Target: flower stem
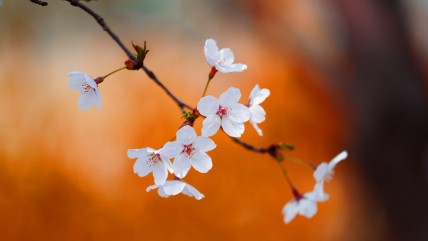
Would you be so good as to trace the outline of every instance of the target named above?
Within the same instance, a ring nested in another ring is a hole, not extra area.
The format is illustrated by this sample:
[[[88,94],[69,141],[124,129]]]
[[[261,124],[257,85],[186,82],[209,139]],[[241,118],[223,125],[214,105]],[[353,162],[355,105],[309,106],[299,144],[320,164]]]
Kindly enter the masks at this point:
[[[286,155],[286,159],[294,162],[305,166],[310,167],[310,168],[315,170],[317,166],[313,164],[306,162],[298,158],[288,155]]]
[[[113,71],[109,73],[102,77],[104,78],[104,79],[113,74],[124,69],[126,69],[126,65],[125,67],[122,67]]]
[[[79,1],[81,0],[65,0],[73,6],[81,9],[88,14],[94,18],[99,25],[103,28],[116,43],[126,54],[130,60],[134,62],[135,66],[139,64],[137,57],[125,46],[119,38],[110,28],[101,16],[96,13],[90,8]],[[147,76],[151,79],[163,89],[169,97],[173,99],[182,111],[184,113],[186,113],[185,108],[193,110],[194,108],[180,100],[161,82],[153,72],[143,65],[141,68],[145,72]]]
[[[287,182],[287,183],[292,191],[294,194],[294,192],[296,189],[288,175],[286,168],[284,167],[282,163],[284,162],[276,162],[278,163],[283,174]]]
[[[205,88],[203,92],[202,97],[204,97],[208,88],[210,82],[214,77],[217,71],[216,67],[214,65],[211,69],[211,70],[208,76],[208,80],[206,84]]]
[[[208,80],[206,84],[205,88],[203,92],[202,97],[204,97],[208,88],[210,82],[212,78],[208,78]]]

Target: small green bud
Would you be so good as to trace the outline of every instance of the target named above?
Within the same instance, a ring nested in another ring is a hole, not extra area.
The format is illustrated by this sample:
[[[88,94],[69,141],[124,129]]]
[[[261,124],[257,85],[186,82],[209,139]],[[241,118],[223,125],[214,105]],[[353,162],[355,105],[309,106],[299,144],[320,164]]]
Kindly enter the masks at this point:
[[[295,149],[295,146],[293,145],[281,143],[279,145],[278,143],[278,148],[282,150],[286,150],[284,149],[290,150],[290,151]]]

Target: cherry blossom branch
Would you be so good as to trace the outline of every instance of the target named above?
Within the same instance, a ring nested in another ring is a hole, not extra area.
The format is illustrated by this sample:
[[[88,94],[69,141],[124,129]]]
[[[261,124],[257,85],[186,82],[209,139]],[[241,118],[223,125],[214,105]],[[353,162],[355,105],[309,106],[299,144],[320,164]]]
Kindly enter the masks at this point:
[[[136,67],[135,69],[139,69],[139,68],[143,69],[147,76],[151,79],[157,84],[165,91],[167,95],[173,99],[182,111],[184,113],[186,113],[185,108],[192,109],[194,108],[187,104],[186,104],[177,97],[160,81],[154,73],[150,70],[140,61],[137,58],[123,43],[119,38],[110,28],[102,17],[84,4],[80,3],[80,0],[66,0],[73,6],[80,8],[94,18],[97,22],[110,36],[120,47],[126,54]]]
[[[293,150],[294,146],[287,144],[273,144],[269,146],[264,148],[262,147],[257,147],[252,145],[237,138],[233,137],[231,137],[232,140],[246,149],[254,152],[263,154],[267,153],[277,160],[279,162],[281,162],[284,158],[284,157],[280,152],[279,150],[285,150],[283,149]]]
[[[235,137],[231,137],[232,140],[236,143],[240,145],[246,149],[251,151],[264,154],[265,153],[269,152],[269,149],[273,147],[270,146],[266,148],[258,147],[256,147]]]
[[[141,67],[143,70],[147,75],[150,78],[164,90],[168,96],[172,98],[176,103],[182,111],[184,115],[186,113],[185,108],[188,108],[189,110],[193,110],[194,108],[187,104],[182,101],[173,94],[157,77],[156,75],[143,64]]]
[[[46,6],[49,4],[47,2],[38,0],[30,0],[30,2],[34,3],[41,6]]]
[[[73,6],[80,8],[94,18],[97,22],[103,29],[103,30],[107,32],[110,36],[120,47],[127,55],[129,59],[131,59],[133,62],[138,63],[137,59],[132,53],[122,42],[119,38],[110,28],[106,23],[102,17],[96,13],[91,9],[85,5],[81,3],[80,4],[80,0],[65,0],[67,1]]]

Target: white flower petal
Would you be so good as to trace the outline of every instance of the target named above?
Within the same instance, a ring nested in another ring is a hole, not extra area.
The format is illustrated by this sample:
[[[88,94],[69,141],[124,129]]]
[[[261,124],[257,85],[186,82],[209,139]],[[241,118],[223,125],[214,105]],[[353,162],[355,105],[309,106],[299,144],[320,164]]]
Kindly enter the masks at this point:
[[[210,66],[214,66],[215,64],[215,60],[218,52],[218,48],[215,40],[211,39],[207,39],[205,42],[204,51],[205,55]]]
[[[347,158],[348,154],[347,151],[343,151],[340,153],[331,160],[329,164],[329,170],[333,170],[336,165],[341,161]]]
[[[189,158],[184,154],[179,154],[174,160],[173,167],[173,171],[175,175],[179,178],[184,178],[187,174],[191,167],[191,163]]]
[[[288,224],[291,220],[292,221],[298,212],[298,209],[297,202],[293,199],[285,205],[282,211],[282,212],[284,216],[284,222]]]
[[[143,177],[149,174],[154,169],[148,165],[146,160],[142,158],[139,158],[134,164],[133,169],[135,171],[133,172],[138,174],[138,176]]]
[[[262,130],[258,127],[257,123],[254,122],[250,120],[251,125],[252,125],[258,134],[259,136],[263,136],[263,134]]]
[[[230,87],[229,89],[220,95],[219,100],[219,104],[223,106],[224,107],[228,107],[238,102],[241,96],[241,93],[239,89],[234,87]]]
[[[266,116],[265,118],[266,113],[263,108],[259,105],[254,105],[249,108],[251,115],[250,119],[252,122],[259,123],[263,122],[266,118]]]
[[[167,142],[159,151],[162,158],[163,159],[169,159],[174,157],[178,155],[181,151],[181,145],[176,142]]]
[[[205,153],[200,151],[195,151],[192,155],[191,159],[190,160],[192,167],[196,170],[201,173],[207,173],[212,167],[213,166],[211,158]]]
[[[182,193],[190,197],[194,197],[195,199],[200,200],[205,197],[204,196],[204,195],[197,190],[197,189],[192,186],[188,184],[187,183],[185,187],[182,192]]]
[[[224,48],[220,50],[218,54],[219,54],[220,58],[223,59],[223,65],[231,65],[234,61],[234,55],[230,48]]]
[[[228,118],[232,121],[235,122],[241,122],[241,123],[245,122],[249,120],[251,116],[251,112],[248,107],[242,104],[238,103],[235,103],[231,105],[231,109],[230,109]]]
[[[158,190],[158,195],[164,198],[168,198],[170,195],[166,193],[165,192],[163,188],[159,187]]]
[[[317,210],[317,206],[316,202],[311,200],[307,200],[303,198],[299,203],[299,214],[308,218],[311,218],[316,214]]]
[[[250,104],[252,104],[251,101],[259,94],[260,90],[259,86],[257,83],[250,93]]]
[[[186,185],[186,183],[176,180],[172,180],[174,181],[169,181],[165,183],[162,187],[163,190],[166,194],[171,195],[176,195],[182,192]]]
[[[79,109],[83,110],[87,110],[88,109],[93,105],[97,103],[97,98],[95,90],[92,89],[85,93],[81,93],[79,97],[78,103]]]
[[[82,73],[85,81],[88,85],[94,89],[98,88],[96,83],[94,79],[87,75]]]
[[[68,78],[69,76],[70,78],[69,84],[70,88],[81,91],[81,87],[82,83],[86,83],[85,78],[83,73],[79,72],[71,72],[67,74]]]
[[[314,191],[312,192],[314,196],[312,197],[318,202],[323,202],[328,200],[329,199],[329,195],[324,192],[324,182],[318,182],[315,184]]]
[[[198,101],[197,108],[201,115],[206,116],[208,116],[214,114],[218,111],[219,106],[219,102],[218,99],[212,96],[206,96],[202,98]]]
[[[207,116],[205,120],[203,122],[202,135],[208,137],[214,135],[219,129],[221,125],[221,119],[218,115],[214,114],[213,115]]]
[[[270,90],[265,88],[261,90],[256,90],[256,92],[252,92],[250,96],[250,105],[258,105],[262,103],[270,94]]]
[[[97,106],[99,110],[101,110],[102,104],[101,98],[101,94],[98,88],[95,88],[95,92],[96,98],[95,103]]]
[[[186,125],[179,129],[176,134],[177,142],[184,145],[188,145],[194,142],[197,136],[195,131],[193,127]]]
[[[152,185],[146,188],[146,192],[148,192],[159,187],[159,185]]]
[[[198,136],[192,145],[193,145],[193,147],[203,152],[207,152],[216,148],[216,143],[215,145],[214,141],[207,137],[203,136]]]
[[[315,171],[314,171],[313,175],[316,181],[319,182],[324,181],[325,178],[329,171],[327,163],[323,162],[317,166]]]
[[[150,155],[148,154],[152,154],[147,151],[147,148],[144,148],[140,149],[129,149],[127,153],[128,157],[132,159],[135,158]]]
[[[233,122],[227,118],[223,118],[221,124],[223,129],[229,136],[236,137],[241,137],[242,133],[244,132],[245,128],[243,123],[239,123]]]
[[[153,171],[154,181],[156,185],[163,185],[165,182],[167,178],[168,174],[167,167],[163,161],[159,161],[158,164],[157,162],[153,168]]]
[[[219,72],[224,73],[237,72],[241,72],[247,69],[247,65],[243,64],[234,64],[230,65],[223,65],[220,67],[218,69],[216,65],[216,69],[217,68]]]

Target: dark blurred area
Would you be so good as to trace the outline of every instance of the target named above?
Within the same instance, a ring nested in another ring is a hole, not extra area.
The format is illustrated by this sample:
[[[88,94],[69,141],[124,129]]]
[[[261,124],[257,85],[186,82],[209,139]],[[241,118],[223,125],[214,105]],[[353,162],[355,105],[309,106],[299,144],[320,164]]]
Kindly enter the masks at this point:
[[[296,145],[297,149],[289,154],[314,163],[327,161],[342,150],[347,149],[351,157],[339,165],[335,178],[326,188],[332,199],[320,206],[317,215],[311,220],[299,217],[287,226],[283,223],[280,211],[291,196],[277,164],[268,157],[244,151],[222,135],[214,138],[219,147],[212,154],[215,168],[207,174],[191,173],[187,181],[207,196],[200,202],[184,197],[159,198],[154,192],[146,193],[145,188],[152,183],[152,177],[140,178],[132,173],[133,161],[126,158],[127,148],[157,147],[169,139],[181,122],[177,108],[171,100],[141,72],[122,72],[102,83],[103,110],[77,111],[77,94],[68,89],[67,72],[77,70],[99,76],[121,66],[126,57],[90,16],[62,1],[49,1],[49,6],[43,7],[28,2],[4,0],[0,15],[0,240],[166,240],[251,240],[428,241],[428,84],[426,67],[428,58],[428,0],[319,0],[237,0],[227,1],[157,0],[93,1],[86,3],[101,15],[126,44],[147,42],[151,51],[146,63],[167,86],[188,103],[197,103],[209,70],[201,49],[206,38],[215,38],[221,48],[229,47],[234,50],[237,62],[248,64],[249,69],[242,73],[216,76],[208,94],[217,95],[232,85],[241,89],[244,102],[255,83],[273,92],[264,105],[268,118],[261,126],[265,136],[260,139],[248,125],[243,140],[259,145],[282,141]],[[311,171],[286,162],[293,180],[304,193],[313,186]]]

